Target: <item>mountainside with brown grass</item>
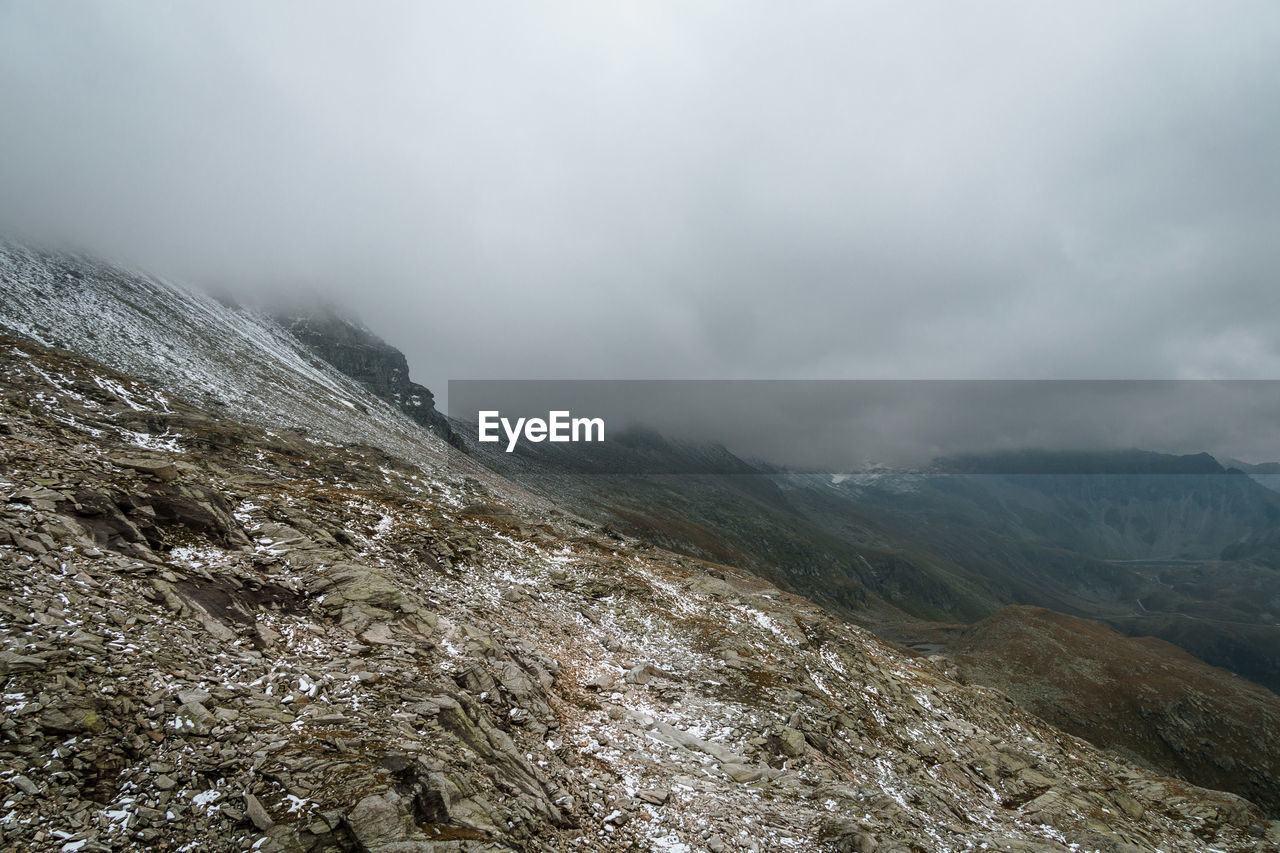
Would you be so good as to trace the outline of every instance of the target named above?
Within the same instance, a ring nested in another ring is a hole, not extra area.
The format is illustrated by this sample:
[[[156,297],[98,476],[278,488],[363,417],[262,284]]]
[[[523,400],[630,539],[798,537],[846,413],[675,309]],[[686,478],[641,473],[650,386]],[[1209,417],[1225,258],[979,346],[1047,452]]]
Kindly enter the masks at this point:
[[[1121,752],[1148,767],[1241,794],[1280,816],[1280,698],[1268,690],[1202,662],[1175,646],[1156,637],[1129,638],[1104,625],[1037,607],[1009,606],[964,631],[946,650],[945,655],[969,681],[998,688],[1046,720],[1101,747]]]

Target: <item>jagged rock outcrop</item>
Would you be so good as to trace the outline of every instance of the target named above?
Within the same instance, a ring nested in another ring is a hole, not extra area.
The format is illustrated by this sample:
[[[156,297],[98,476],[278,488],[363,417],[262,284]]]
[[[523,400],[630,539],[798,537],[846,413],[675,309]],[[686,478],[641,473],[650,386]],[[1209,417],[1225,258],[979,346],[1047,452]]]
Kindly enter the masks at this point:
[[[5,712],[0,721],[0,849],[77,851],[173,848],[327,851],[810,850],[1249,850],[1280,842],[1280,827],[1238,796],[1200,789],[1129,766],[1043,723],[995,692],[958,684],[928,661],[907,657],[866,633],[741,571],[682,558],[598,531],[485,474],[410,464],[381,450],[247,425],[192,408],[98,364],[12,340],[0,340],[0,664]]]
[[[277,313],[274,319],[317,355],[345,375],[353,379],[375,396],[392,404],[420,424],[431,429],[443,438],[461,447],[446,417],[435,408],[433,394],[423,385],[411,381],[407,361],[403,353],[361,325],[330,308],[321,308],[311,313]]]

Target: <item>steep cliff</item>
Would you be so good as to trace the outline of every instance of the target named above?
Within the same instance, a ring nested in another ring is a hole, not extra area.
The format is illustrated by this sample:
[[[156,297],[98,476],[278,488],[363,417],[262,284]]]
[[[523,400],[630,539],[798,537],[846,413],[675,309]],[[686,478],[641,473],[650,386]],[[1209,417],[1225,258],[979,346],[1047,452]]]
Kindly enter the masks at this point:
[[[416,421],[452,443],[458,444],[446,417],[435,408],[433,394],[426,387],[411,380],[406,358],[402,352],[389,344],[355,321],[330,308],[320,308],[310,313],[278,313],[273,319],[314,353],[345,375],[353,379],[373,395],[390,403]]]

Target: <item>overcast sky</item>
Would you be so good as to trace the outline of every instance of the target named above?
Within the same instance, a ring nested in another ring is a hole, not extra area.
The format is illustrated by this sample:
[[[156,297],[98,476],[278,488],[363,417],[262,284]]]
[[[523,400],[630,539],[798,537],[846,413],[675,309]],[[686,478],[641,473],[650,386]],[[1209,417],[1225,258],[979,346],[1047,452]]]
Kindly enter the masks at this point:
[[[447,378],[1111,378],[1280,376],[1280,6],[1272,2],[830,2],[256,3],[0,2],[0,224],[7,233],[65,238],[200,285],[241,291],[314,289],[351,306],[371,328],[407,353],[415,375],[442,394]]]

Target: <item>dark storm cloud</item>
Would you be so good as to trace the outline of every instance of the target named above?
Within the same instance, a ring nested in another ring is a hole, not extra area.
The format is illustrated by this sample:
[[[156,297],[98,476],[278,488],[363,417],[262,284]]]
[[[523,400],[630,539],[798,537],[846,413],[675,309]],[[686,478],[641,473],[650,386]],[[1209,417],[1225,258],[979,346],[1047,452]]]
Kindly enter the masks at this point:
[[[1276,344],[1280,122],[1280,10],[1272,3],[635,3],[447,4],[443,3],[0,3],[0,217],[7,231],[63,236],[203,285],[242,291],[313,288],[354,308],[371,328],[407,352],[416,375],[441,392],[448,377],[1276,377],[1280,359]]]

